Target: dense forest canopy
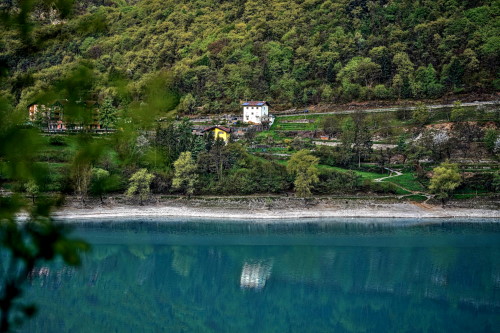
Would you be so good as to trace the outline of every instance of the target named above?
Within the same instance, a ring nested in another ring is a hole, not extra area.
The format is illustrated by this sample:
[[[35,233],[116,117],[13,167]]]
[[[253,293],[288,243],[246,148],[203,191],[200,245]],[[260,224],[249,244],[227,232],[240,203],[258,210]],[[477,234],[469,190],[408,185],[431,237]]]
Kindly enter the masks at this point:
[[[32,27],[29,46],[19,42],[19,31],[6,29],[1,35],[0,56],[9,71],[10,79],[0,88],[20,109],[35,101],[38,92],[48,87],[83,62],[93,70],[92,99],[101,101],[110,96],[117,107],[144,100],[148,82],[159,73],[167,73],[169,87],[180,99],[179,107],[186,112],[204,111],[209,112],[236,111],[241,99],[271,100],[276,107],[324,102],[345,102],[355,100],[417,98],[434,98],[453,93],[496,92],[500,87],[498,76],[500,60],[500,2],[496,0],[473,1],[447,0],[331,0],[327,1],[313,0],[234,0],[230,1],[204,0],[189,1],[177,0],[90,0],[76,1],[69,16],[62,18],[49,8],[41,6],[31,14]],[[115,84],[117,78],[127,80],[128,94],[119,94]]]

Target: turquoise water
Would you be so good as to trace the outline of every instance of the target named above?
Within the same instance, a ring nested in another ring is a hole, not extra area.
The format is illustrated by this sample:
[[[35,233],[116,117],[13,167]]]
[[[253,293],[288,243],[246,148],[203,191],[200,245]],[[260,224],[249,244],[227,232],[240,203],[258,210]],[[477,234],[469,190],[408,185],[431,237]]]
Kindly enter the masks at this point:
[[[22,332],[357,332],[498,332],[500,327],[500,223],[427,223],[423,221],[393,220],[389,223],[372,223],[368,220],[335,221],[317,220],[306,223],[263,223],[191,220],[165,223],[150,221],[108,222],[77,225],[75,233],[91,242],[94,251],[84,255],[82,268],[74,270],[57,263],[38,269],[24,297],[40,305],[39,315],[24,325]]]

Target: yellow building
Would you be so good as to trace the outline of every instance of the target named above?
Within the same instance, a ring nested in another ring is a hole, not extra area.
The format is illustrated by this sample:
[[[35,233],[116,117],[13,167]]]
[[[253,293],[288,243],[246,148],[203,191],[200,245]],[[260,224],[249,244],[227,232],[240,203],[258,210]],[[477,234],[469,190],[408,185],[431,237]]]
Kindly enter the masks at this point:
[[[216,125],[218,126],[213,126],[205,129],[202,131],[203,133],[208,132],[212,132],[214,135],[214,139],[219,139],[217,138],[224,140],[227,144],[228,140],[229,142],[231,129],[221,126]]]

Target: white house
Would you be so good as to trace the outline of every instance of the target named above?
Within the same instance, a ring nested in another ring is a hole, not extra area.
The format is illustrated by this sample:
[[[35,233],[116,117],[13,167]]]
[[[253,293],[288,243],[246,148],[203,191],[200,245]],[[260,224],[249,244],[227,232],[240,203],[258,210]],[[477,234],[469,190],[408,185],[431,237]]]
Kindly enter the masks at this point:
[[[246,123],[262,124],[263,121],[269,121],[269,108],[270,106],[268,102],[264,101],[248,101],[242,103],[243,109],[243,122]]]

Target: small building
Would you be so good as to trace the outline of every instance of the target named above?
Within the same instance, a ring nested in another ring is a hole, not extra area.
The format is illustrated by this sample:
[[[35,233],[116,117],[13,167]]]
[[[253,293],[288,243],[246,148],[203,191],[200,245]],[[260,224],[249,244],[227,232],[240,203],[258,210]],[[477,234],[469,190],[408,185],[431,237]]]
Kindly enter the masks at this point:
[[[63,109],[65,102],[64,100],[62,101],[57,101],[52,104],[48,106],[41,104],[37,104],[35,103],[28,106],[29,118],[29,122],[35,123],[49,131],[62,131],[66,130],[66,124],[63,120]]]
[[[214,134],[214,139],[221,139],[225,141],[226,143],[229,141],[230,137],[231,130],[232,129],[221,126],[217,125],[218,126],[213,126],[206,128],[202,131],[202,133],[211,132]]]
[[[268,102],[264,101],[248,101],[246,102],[242,102],[243,112],[243,122],[245,123],[262,124],[262,122],[268,121],[269,117],[269,108],[270,106]]]
[[[99,119],[98,103],[94,101],[77,102],[70,110],[65,110],[68,106],[68,100],[58,100],[49,105],[37,104],[35,103],[28,106],[29,121],[36,124],[41,127],[50,132],[61,132],[69,130],[100,130],[101,126]],[[75,110],[75,105],[78,109],[78,111]],[[67,120],[71,118],[71,122]]]
[[[29,121],[34,122],[38,119],[37,118],[44,114],[44,117],[46,113],[45,106],[43,105],[35,104],[31,104],[28,106],[29,116]]]

